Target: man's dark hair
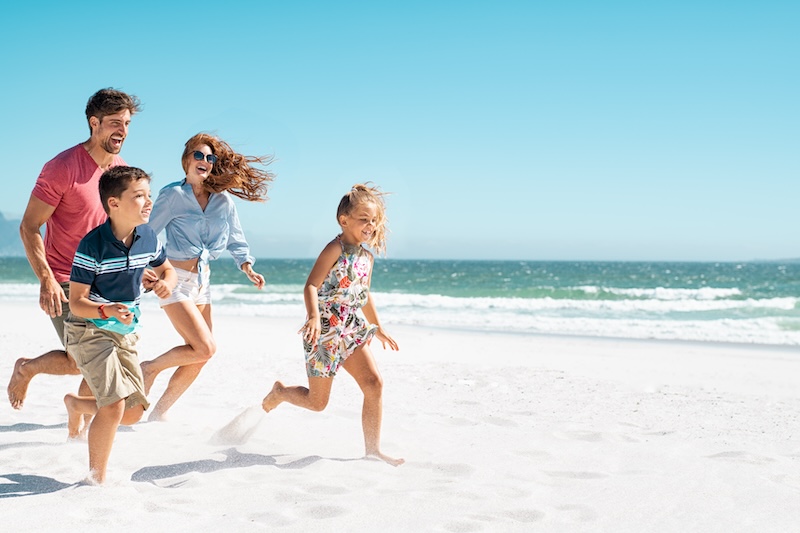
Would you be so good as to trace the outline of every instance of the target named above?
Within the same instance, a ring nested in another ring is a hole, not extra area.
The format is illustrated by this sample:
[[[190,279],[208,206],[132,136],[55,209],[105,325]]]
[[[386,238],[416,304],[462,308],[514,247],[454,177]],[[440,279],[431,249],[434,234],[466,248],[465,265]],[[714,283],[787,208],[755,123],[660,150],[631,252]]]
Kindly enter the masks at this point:
[[[86,107],[86,117],[88,122],[92,116],[97,117],[100,123],[105,116],[118,113],[128,109],[132,116],[141,110],[141,102],[137,97],[112,88],[106,88],[98,91],[90,97]]]

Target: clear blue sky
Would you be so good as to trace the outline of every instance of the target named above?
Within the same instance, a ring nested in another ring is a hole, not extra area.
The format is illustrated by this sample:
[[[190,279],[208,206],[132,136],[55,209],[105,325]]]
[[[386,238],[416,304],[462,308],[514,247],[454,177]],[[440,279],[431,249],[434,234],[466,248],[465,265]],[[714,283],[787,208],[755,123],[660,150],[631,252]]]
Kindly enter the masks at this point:
[[[154,190],[183,177],[179,159],[185,140],[199,131],[213,131],[244,153],[274,154],[277,177],[266,204],[238,203],[245,230],[258,257],[314,257],[338,230],[334,214],[339,198],[353,183],[370,180],[389,190],[390,258],[481,258],[551,260],[723,260],[774,259],[800,256],[797,218],[800,177],[800,3],[793,1],[558,2],[530,1],[278,2],[225,2],[28,2],[5,8],[0,43],[0,114],[5,192],[0,197],[0,211],[10,218],[20,217],[42,165],[55,154],[89,137],[84,111],[87,98],[100,87],[116,87],[141,97],[145,110],[135,118],[121,155],[130,163],[152,173]]]

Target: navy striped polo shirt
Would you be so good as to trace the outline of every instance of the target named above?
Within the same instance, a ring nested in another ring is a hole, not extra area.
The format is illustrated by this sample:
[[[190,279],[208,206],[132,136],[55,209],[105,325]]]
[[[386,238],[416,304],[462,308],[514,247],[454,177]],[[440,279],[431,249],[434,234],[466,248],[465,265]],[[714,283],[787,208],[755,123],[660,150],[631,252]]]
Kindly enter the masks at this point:
[[[135,227],[132,245],[129,250],[112,232],[110,218],[104,223],[90,231],[80,242],[74,258],[69,281],[90,285],[89,300],[100,303],[124,302],[139,305],[144,269],[149,266],[158,267],[166,261],[166,253],[153,230],[146,223]]]

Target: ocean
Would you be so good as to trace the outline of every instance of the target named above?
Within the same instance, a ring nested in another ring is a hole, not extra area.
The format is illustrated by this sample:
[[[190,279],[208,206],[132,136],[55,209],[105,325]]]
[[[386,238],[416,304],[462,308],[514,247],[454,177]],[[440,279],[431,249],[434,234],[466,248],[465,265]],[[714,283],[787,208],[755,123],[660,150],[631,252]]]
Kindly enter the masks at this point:
[[[581,262],[535,261],[397,260],[377,259],[371,287],[380,317],[390,332],[392,323],[484,331],[626,338],[724,342],[800,346],[800,262],[705,263],[701,262]],[[262,292],[251,287],[229,258],[212,262],[214,314],[278,317],[297,316],[298,328],[304,319],[302,288],[314,260],[257,260],[256,270],[266,276],[267,286]],[[0,296],[5,301],[18,301],[33,306],[38,306],[38,283],[25,258],[0,258]],[[143,307],[158,308],[154,297],[146,295]]]

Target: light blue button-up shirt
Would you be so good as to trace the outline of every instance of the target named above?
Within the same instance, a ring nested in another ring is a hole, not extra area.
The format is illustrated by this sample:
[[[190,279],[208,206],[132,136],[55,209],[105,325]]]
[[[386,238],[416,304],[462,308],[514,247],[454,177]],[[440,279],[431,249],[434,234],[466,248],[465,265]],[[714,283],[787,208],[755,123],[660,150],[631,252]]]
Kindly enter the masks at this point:
[[[184,180],[169,184],[161,189],[153,206],[149,222],[150,227],[158,234],[165,229],[167,258],[180,261],[200,258],[203,264],[215,259],[227,248],[240,269],[244,262],[255,263],[244,235],[233,199],[227,192],[211,193],[206,209],[202,210],[189,184]]]

